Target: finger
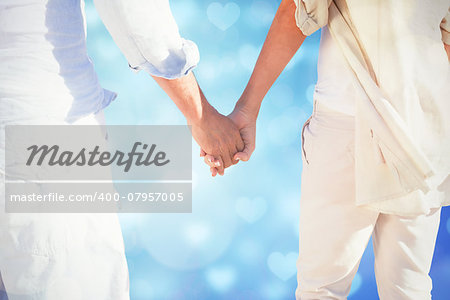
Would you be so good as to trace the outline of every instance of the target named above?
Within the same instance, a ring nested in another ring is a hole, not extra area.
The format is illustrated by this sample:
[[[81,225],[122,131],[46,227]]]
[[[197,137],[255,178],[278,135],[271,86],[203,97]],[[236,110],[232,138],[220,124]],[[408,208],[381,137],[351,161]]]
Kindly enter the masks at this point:
[[[235,142],[232,153],[230,153],[230,157],[233,165],[238,163],[239,161],[240,160],[236,160],[234,156],[235,156],[236,153],[241,152],[245,149],[245,144],[243,139],[239,131],[238,131],[237,135],[235,138]]]
[[[224,151],[223,150],[221,157],[223,164],[222,166],[225,168],[227,168],[232,165],[233,165],[232,160],[233,162],[233,153],[231,153],[228,149]]]
[[[212,177],[215,177],[217,174],[217,169],[212,167],[211,166],[210,170]]]
[[[219,158],[215,158],[215,157],[211,155],[207,155],[212,164],[212,166],[218,168],[223,166],[223,163],[221,159],[220,160],[220,156]]]
[[[245,143],[241,135],[242,134],[238,134],[237,138],[236,149],[237,147],[237,152],[239,152],[243,151],[244,148],[245,150]]]
[[[234,165],[238,163],[239,161],[234,158],[234,155],[238,152],[243,150],[238,150],[237,147],[238,147],[236,144],[236,146],[232,148],[232,149],[229,153],[231,164],[232,165]]]
[[[205,163],[211,168],[215,168],[216,170],[216,174],[218,174],[223,175],[224,171],[224,164],[221,158],[215,158],[214,156],[207,154],[204,158]]]
[[[234,155],[234,159],[237,160],[248,161],[250,158],[254,150],[254,146],[250,145],[246,145],[246,146],[242,152],[239,152]]]
[[[206,152],[202,149],[200,149],[200,157],[204,157],[206,154]]]
[[[207,154],[206,154],[204,158],[204,162],[209,166],[212,168],[215,168],[216,167],[218,162],[219,162],[218,160],[214,158],[214,156]]]
[[[235,158],[235,155],[238,153],[237,150],[233,153],[235,154],[231,153],[230,152],[231,157],[231,161],[232,165],[236,165],[239,161],[239,160]]]
[[[237,157],[235,157],[237,153],[240,153],[238,152],[242,151],[242,149],[238,149],[240,148],[236,149],[235,150],[232,154],[231,152],[230,154],[232,158],[232,164],[234,165],[238,163],[239,161],[240,160],[235,158]]]
[[[224,174],[224,163],[222,157],[220,157],[218,158],[220,165],[221,166],[216,166],[217,171],[219,175],[223,176]]]

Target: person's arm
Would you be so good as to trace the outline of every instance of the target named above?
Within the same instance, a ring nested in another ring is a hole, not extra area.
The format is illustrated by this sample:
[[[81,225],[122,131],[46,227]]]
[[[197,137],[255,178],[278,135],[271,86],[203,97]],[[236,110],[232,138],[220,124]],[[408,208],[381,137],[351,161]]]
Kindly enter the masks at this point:
[[[291,0],[283,0],[280,5],[271,26],[249,81],[241,97],[236,105],[237,108],[244,111],[254,119],[257,117],[261,103],[267,93],[278,77],[300,47],[306,37],[297,26],[295,20],[296,4]]]
[[[296,6],[293,0],[283,0],[280,5],[275,16],[261,51],[250,79],[242,95],[236,104],[235,108],[230,116],[240,130],[245,146],[244,151],[235,154],[235,159],[245,161],[249,160],[255,148],[256,130],[256,121],[262,101],[269,90],[289,62],[300,47],[306,37],[298,27],[295,18]]]
[[[192,134],[194,138],[204,151],[219,158],[215,163],[219,163],[219,165],[214,165],[220,174],[224,175],[224,168],[236,163],[233,159],[233,155],[244,148],[244,145],[239,132],[236,126],[231,120],[217,112],[208,102],[204,96],[192,72],[185,76],[177,79],[171,80],[154,76],[152,77],[174,102],[186,118],[188,123],[192,128]]]
[[[181,38],[177,25],[172,15],[168,0],[94,0],[98,13],[117,45],[128,61],[130,68],[136,71],[144,70],[151,75],[175,103],[187,119],[192,128],[193,137],[202,148],[219,157],[220,171],[223,175],[223,168],[235,163],[232,156],[238,151],[243,149],[243,143],[235,125],[211,107],[203,95],[194,76],[190,71],[198,64],[199,56],[197,46],[191,41]]]
[[[237,104],[237,108],[241,109],[256,118],[262,101],[268,91],[302,44],[306,37],[310,35],[328,23],[328,10],[331,0],[311,0],[307,1],[299,0],[282,0],[274,19],[249,82]]]
[[[303,42],[306,37],[297,26],[295,17],[296,5],[293,0],[283,0],[280,5],[277,11],[259,56],[250,79],[242,95],[236,104],[235,108],[229,117],[233,120],[240,130],[241,136],[244,141],[245,147],[243,151],[235,154],[234,159],[246,161],[249,160],[255,148],[256,125],[256,121],[262,101],[270,88],[292,58]],[[211,171],[214,177],[216,171],[211,163],[207,163],[212,160],[212,156],[206,155],[205,162],[211,167]]]
[[[268,91],[302,44],[306,37],[327,24],[328,20],[328,8],[331,0],[323,0],[309,1],[306,3],[301,0],[282,0],[274,18],[263,46],[250,79],[242,95],[238,101],[233,111],[229,116],[238,127],[245,145],[244,150],[235,154],[234,159],[246,161],[249,160],[255,148],[256,128],[256,120],[263,100]],[[210,155],[205,155],[205,162],[211,167],[211,171],[214,177],[216,170],[210,161],[214,158]]]
[[[197,124],[204,120],[206,113],[211,111],[212,107],[205,98],[193,74],[189,73],[188,75],[175,79],[170,80],[160,77],[152,76],[157,83],[166,93],[169,96],[186,118],[189,124]]]

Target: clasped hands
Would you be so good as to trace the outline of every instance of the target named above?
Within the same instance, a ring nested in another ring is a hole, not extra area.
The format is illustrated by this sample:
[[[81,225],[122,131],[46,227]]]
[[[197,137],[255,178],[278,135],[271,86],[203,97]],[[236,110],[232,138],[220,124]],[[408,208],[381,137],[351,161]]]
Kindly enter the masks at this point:
[[[239,160],[248,161],[255,148],[256,124],[256,116],[238,102],[232,113],[227,116],[221,114],[211,106],[208,105],[204,110],[202,118],[197,123],[191,123],[192,129],[192,135],[201,148],[200,155],[209,167],[213,177],[217,175],[224,175],[224,170],[230,166],[236,164]]]

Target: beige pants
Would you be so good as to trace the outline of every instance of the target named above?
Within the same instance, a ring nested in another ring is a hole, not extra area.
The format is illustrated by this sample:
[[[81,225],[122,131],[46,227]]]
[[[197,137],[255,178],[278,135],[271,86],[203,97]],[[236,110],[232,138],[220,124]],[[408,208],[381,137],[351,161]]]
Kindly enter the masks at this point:
[[[373,240],[375,259],[375,271],[379,295],[381,300],[422,299],[431,299],[430,293],[432,285],[429,275],[440,218],[440,209],[433,210],[430,214],[412,218],[383,214],[355,205],[354,184],[354,160],[353,156],[354,134],[354,117],[333,111],[315,101],[313,115],[305,124],[302,132],[303,142],[303,167],[301,191],[298,273],[298,287],[296,291],[296,299],[346,299],[361,258],[371,236]]]

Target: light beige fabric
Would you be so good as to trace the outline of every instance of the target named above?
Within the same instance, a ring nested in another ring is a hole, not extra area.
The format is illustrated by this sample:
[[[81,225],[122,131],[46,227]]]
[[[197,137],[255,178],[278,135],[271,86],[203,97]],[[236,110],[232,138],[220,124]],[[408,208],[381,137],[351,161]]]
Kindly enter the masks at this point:
[[[294,0],[297,4],[297,24],[301,30],[310,18],[320,26],[324,25],[324,16],[328,16],[327,26],[344,55],[350,68],[354,72],[355,89],[358,94],[356,101],[355,173],[356,179],[356,204],[369,206],[379,211],[403,215],[427,214],[431,208],[450,204],[450,121],[448,117],[450,110],[450,87],[449,66],[442,40],[442,20],[448,15],[449,1],[403,0],[335,0],[330,3],[315,0],[315,4]],[[311,34],[312,30],[305,30],[304,34]]]
[[[328,10],[322,8],[330,6],[331,0],[308,0],[302,1],[294,0],[299,8],[295,16],[298,27],[300,28],[304,35],[310,35],[324,26],[328,23]]]
[[[442,34],[442,39],[445,44],[450,45],[450,7],[449,9],[446,16],[442,21],[440,26]]]
[[[300,209],[298,276],[298,286],[296,292],[296,300],[321,299],[347,299],[353,278],[357,272],[360,260],[371,236],[374,244],[375,272],[380,300],[390,300],[431,299],[430,293],[432,286],[431,279],[428,275],[431,265],[437,233],[439,226],[440,208],[433,209],[426,215],[407,217],[380,213],[355,204],[355,179],[354,170],[355,164],[353,147],[355,140],[355,124],[353,116],[333,111],[316,101],[312,117],[303,128],[304,148]]]
[[[4,299],[6,291],[9,300],[88,300],[92,299],[101,300],[129,300],[129,278],[124,246],[119,220],[117,214],[77,213],[5,213],[5,194],[4,173],[0,168],[0,238],[0,299]],[[87,116],[76,121],[73,125],[105,125],[103,111],[97,114]],[[58,120],[43,120],[38,116],[34,119],[27,119],[27,124],[65,124]],[[20,120],[14,120],[14,124],[25,122]]]

